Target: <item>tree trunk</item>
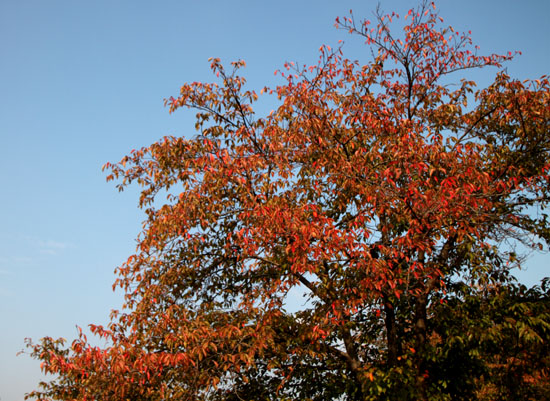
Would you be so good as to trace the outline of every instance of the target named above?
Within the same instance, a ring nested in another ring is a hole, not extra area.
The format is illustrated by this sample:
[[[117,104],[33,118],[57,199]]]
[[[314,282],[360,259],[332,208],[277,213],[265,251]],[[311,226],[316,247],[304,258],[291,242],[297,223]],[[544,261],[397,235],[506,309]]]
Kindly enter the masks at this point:
[[[396,366],[397,362],[397,358],[400,353],[400,346],[397,334],[397,327],[396,323],[394,307],[392,303],[385,296],[384,298],[385,325],[387,334],[387,342],[388,350],[387,361],[388,367]]]
[[[427,327],[427,295],[423,294],[416,299],[415,308],[415,344],[416,376],[415,383],[417,390],[417,394],[418,400],[423,400],[427,401],[426,380],[426,365],[425,350]]]

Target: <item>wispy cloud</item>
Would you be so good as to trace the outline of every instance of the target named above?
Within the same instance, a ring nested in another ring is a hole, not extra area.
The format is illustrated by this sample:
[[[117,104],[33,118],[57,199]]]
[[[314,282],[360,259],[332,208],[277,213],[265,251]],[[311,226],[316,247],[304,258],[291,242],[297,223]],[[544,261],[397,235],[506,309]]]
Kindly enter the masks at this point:
[[[61,251],[70,247],[71,245],[70,243],[51,240],[39,240],[38,242],[39,248],[39,252],[43,254],[52,255],[56,255]]]
[[[70,244],[65,242],[61,242],[52,240],[47,240],[49,241],[40,241],[40,245],[43,246],[50,248],[60,249],[64,249],[70,246]]]
[[[31,266],[43,262],[43,257],[50,257],[59,255],[68,249],[74,247],[73,243],[50,239],[43,239],[27,235],[16,239],[5,255],[0,256],[0,275],[5,275],[14,269]]]
[[[19,264],[27,264],[33,262],[33,258],[26,256],[13,256],[12,259],[14,263]]]
[[[33,258],[29,256],[25,255],[10,255],[7,257],[0,257],[0,276],[11,275],[13,271],[12,269],[16,266],[28,265],[33,262]]]

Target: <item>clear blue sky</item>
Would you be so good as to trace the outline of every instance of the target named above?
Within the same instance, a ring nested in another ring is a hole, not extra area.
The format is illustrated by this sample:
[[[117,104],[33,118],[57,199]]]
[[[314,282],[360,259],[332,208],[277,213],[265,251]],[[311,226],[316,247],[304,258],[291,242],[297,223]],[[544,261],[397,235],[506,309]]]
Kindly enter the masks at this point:
[[[333,29],[334,18],[353,9],[356,15],[369,17],[377,2],[348,0],[216,1],[65,0],[0,0],[0,135],[3,152],[0,162],[0,394],[1,401],[19,401],[40,379],[38,364],[26,356],[15,357],[27,336],[36,340],[44,336],[75,338],[77,325],[107,322],[110,309],[120,306],[122,294],[112,292],[113,269],[133,252],[143,216],[137,208],[137,191],[119,193],[105,179],[100,167],[107,161],[117,161],[134,148],[147,145],[165,135],[194,135],[192,113],[180,112],[169,116],[162,99],[177,94],[182,82],[212,80],[206,59],[216,56],[227,62],[241,58],[247,61],[246,75],[252,89],[279,83],[273,72],[287,60],[314,64],[320,44],[333,45],[344,38],[346,56],[352,58],[364,56],[367,50],[344,32]],[[441,0],[437,3],[446,22],[461,30],[471,29],[475,41],[485,53],[521,50],[524,54],[508,65],[510,74],[522,78],[536,78],[550,71],[550,2],[546,0]],[[546,275],[547,255],[538,255],[531,262],[529,271],[520,276],[529,285]],[[405,11],[414,1],[381,1],[384,10]],[[486,83],[494,71],[474,77]]]

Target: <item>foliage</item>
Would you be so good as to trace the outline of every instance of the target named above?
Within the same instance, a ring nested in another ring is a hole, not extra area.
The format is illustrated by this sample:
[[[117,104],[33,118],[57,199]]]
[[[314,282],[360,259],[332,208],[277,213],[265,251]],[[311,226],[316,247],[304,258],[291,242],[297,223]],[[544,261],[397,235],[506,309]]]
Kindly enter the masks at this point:
[[[178,97],[166,100],[171,112],[183,107],[197,109],[195,138],[168,137],[106,166],[121,190],[135,182],[142,187],[139,205],[148,213],[137,251],[119,268],[115,284],[126,292],[126,308],[114,313],[109,327],[91,326],[93,333],[108,340],[106,348],[92,347],[83,334],[67,348],[62,340],[45,339],[29,346],[45,372],[58,376],[29,395],[40,399],[119,400],[294,400],[416,400],[493,399],[523,391],[525,382],[547,378],[548,302],[548,292],[519,288],[509,281],[508,272],[523,262],[515,247],[542,248],[550,239],[546,210],[549,200],[550,84],[547,78],[521,82],[500,71],[491,85],[478,91],[465,74],[473,68],[498,67],[513,56],[479,56],[468,35],[443,27],[432,3],[425,2],[407,14],[401,37],[389,31],[397,14],[376,13],[376,28],[351,16],[337,19],[337,26],[365,40],[373,58],[366,64],[344,58],[342,49],[321,48],[318,64],[307,67],[285,64],[284,83],[274,89],[264,88],[262,94],[275,94],[281,105],[265,117],[257,117],[252,108],[259,95],[244,88],[245,79],[237,74],[245,62],[235,62],[230,73],[214,58],[210,64],[220,83],[185,83]],[[296,289],[305,291],[308,302],[298,312],[288,312],[287,297]],[[545,388],[534,385],[532,394]],[[526,364],[534,356],[537,364]]]
[[[492,285],[477,290],[463,283],[454,284],[456,297],[447,297],[446,302],[439,305],[434,312],[433,327],[434,339],[432,345],[437,356],[432,371],[436,372],[436,380],[447,380],[447,386],[456,387],[449,392],[456,394],[454,399],[504,400],[548,400],[550,395],[549,377],[550,371],[550,290],[547,278],[540,285],[529,289],[522,285],[515,284],[512,280],[504,284]]]
[[[544,280],[542,286],[528,289],[523,286],[493,290],[487,301],[491,303],[482,302],[477,321],[484,319],[492,323],[480,337],[488,365],[488,374],[483,378],[484,384],[481,388],[481,399],[494,399],[550,400],[550,293],[547,280]]]

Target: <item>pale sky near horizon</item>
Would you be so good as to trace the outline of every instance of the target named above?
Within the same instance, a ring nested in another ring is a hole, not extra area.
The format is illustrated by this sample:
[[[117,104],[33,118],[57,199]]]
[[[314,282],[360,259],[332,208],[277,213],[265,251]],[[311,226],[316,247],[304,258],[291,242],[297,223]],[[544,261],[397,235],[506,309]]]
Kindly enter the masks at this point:
[[[165,135],[194,136],[193,112],[180,111],[170,116],[162,100],[176,94],[183,82],[215,80],[209,69],[208,57],[220,57],[225,62],[243,58],[248,64],[243,73],[254,90],[282,82],[272,73],[287,61],[315,64],[321,44],[334,45],[343,38],[345,55],[350,58],[364,57],[365,48],[355,39],[333,27],[335,17],[345,15],[352,9],[357,17],[370,17],[378,1],[339,0],[210,1],[72,0],[0,0],[0,136],[5,153],[1,159],[0,204],[0,401],[20,401],[41,379],[38,363],[25,355],[16,357],[28,336],[36,340],[45,336],[75,338],[75,325],[85,327],[90,323],[106,324],[111,309],[120,307],[122,294],[111,290],[115,269],[133,252],[144,215],[137,208],[137,190],[119,193],[100,170],[105,161],[117,162],[132,149],[151,144]],[[550,0],[441,0],[436,3],[445,22],[464,32],[470,29],[483,54],[521,50],[523,54],[506,66],[513,77],[534,79],[550,72]],[[548,274],[548,254],[537,254],[529,263],[529,269],[519,277],[530,286]],[[403,13],[417,2],[402,0],[381,0],[382,9]],[[486,85],[497,70],[475,73],[475,79]]]

